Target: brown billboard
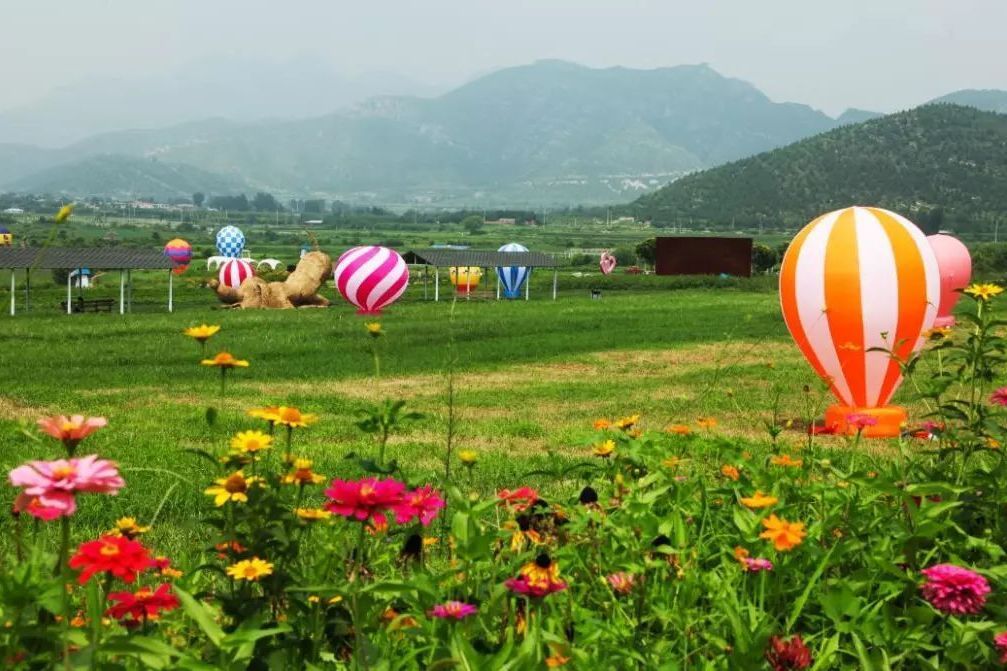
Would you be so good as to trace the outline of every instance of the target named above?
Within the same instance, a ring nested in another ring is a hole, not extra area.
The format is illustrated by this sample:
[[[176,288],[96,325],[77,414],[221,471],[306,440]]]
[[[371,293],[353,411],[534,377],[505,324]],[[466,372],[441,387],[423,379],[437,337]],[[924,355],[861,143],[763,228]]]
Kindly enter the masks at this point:
[[[727,237],[656,237],[656,247],[655,270],[657,275],[723,275],[751,277],[753,240],[749,238]]]

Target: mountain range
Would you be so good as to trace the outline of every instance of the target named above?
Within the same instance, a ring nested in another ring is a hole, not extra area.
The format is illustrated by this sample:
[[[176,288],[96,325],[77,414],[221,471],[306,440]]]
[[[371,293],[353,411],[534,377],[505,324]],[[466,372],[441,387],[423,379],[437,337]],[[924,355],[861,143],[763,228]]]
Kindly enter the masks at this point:
[[[974,230],[992,222],[1007,210],[1007,115],[946,103],[928,105],[854,125],[847,125],[785,147],[685,177],[637,201],[629,210],[661,227],[684,224],[713,228],[762,226],[795,229],[819,214],[853,204],[876,205],[913,216],[918,223],[938,217],[936,223],[955,222]]]
[[[188,197],[197,183],[202,192],[266,190],[278,196],[316,197],[387,204],[486,205],[502,204],[555,205],[625,202],[686,175],[880,116],[873,112],[852,109],[835,119],[806,105],[774,102],[749,83],[722,76],[705,64],[645,70],[622,68],[594,69],[562,61],[541,61],[493,72],[446,93],[426,98],[413,95],[372,96],[328,114],[287,119],[243,119],[228,115],[165,127],[100,133],[58,149],[23,144],[0,144],[0,189],[85,195]],[[959,92],[976,105],[997,105],[996,92]]]

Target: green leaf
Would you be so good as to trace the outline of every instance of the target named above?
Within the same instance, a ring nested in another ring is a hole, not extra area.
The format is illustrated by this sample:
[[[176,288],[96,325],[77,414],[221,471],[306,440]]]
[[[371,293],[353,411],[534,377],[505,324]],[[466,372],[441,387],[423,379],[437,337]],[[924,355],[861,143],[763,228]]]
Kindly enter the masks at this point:
[[[193,619],[215,647],[220,648],[225,635],[222,629],[214,620],[214,611],[180,588],[176,586],[172,589],[180,601],[186,614]]]
[[[833,546],[826,554],[821,561],[815,571],[808,579],[804,590],[795,602],[787,621],[785,631],[791,631],[802,611],[812,591],[826,568],[831,557],[837,546]]]

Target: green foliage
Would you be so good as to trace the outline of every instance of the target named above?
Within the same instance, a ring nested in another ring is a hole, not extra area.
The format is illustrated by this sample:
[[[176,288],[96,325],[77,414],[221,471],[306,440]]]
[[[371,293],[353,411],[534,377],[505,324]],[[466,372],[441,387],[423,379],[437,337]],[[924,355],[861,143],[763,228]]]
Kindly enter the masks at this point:
[[[1007,176],[1007,116],[950,105],[931,105],[851,126],[844,126],[786,147],[689,176],[637,201],[631,211],[638,217],[652,217],[655,225],[666,226],[695,221],[722,228],[732,225],[748,228],[797,229],[821,213],[855,204],[875,205],[888,208],[909,217],[935,218],[930,211],[941,207],[960,230],[992,230],[994,220],[1007,208],[1007,196],[1000,186]],[[946,214],[940,213],[935,224],[943,223]]]

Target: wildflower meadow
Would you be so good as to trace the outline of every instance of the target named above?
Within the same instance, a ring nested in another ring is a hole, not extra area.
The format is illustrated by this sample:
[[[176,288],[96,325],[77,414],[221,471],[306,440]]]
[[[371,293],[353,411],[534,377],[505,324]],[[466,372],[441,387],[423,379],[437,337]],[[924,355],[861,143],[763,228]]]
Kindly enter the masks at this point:
[[[407,323],[357,319],[346,332],[359,383],[375,391],[348,413],[308,388],[295,404],[249,378],[279,354],[267,347],[243,353],[241,324],[179,324],[172,334],[173,365],[197,381],[186,392],[190,409],[175,438],[145,437],[147,449],[113,457],[102,448],[145,430],[108,417],[73,414],[89,404],[68,396],[64,407],[13,428],[8,440],[38,457],[10,464],[0,571],[0,653],[5,669],[179,669],[982,669],[1007,663],[1007,468],[1002,447],[1007,388],[1002,388],[1004,352],[1001,287],[980,283],[966,289],[957,328],[932,330],[921,353],[900,361],[912,418],[895,440],[868,440],[872,416],[847,416],[852,433],[839,435],[820,421],[824,392],[810,375],[773,384],[775,361],[747,364],[747,373],[717,373],[693,405],[671,417],[642,409],[593,379],[594,394],[621,411],[577,416],[578,425],[537,458],[501,455],[486,447],[505,435],[494,428],[476,441],[464,422],[476,412],[476,389],[459,358],[468,332],[452,308],[438,370],[414,383],[418,389],[436,388],[436,403],[419,404],[398,370],[397,349],[408,347]],[[354,445],[315,438],[328,423],[354,436]],[[423,455],[411,454],[401,438],[430,432]],[[772,348],[764,340],[748,341],[759,358]],[[503,423],[521,423],[521,409],[511,409]],[[197,464],[175,478],[172,464]]]

